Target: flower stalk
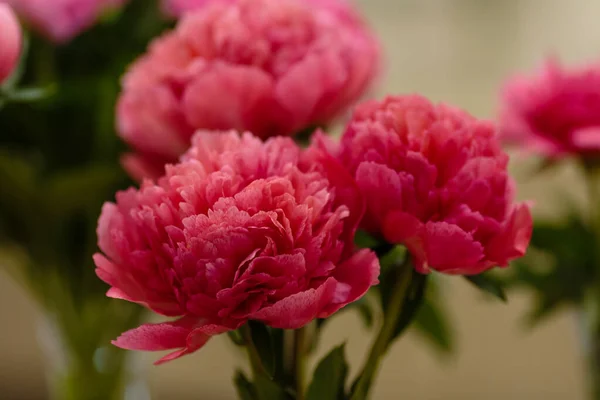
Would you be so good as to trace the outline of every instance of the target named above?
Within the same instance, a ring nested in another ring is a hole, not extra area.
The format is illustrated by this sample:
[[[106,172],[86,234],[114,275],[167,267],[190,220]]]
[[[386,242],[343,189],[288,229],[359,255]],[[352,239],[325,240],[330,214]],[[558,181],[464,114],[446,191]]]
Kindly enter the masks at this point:
[[[585,295],[584,310],[586,321],[585,327],[589,338],[589,346],[587,350],[588,363],[589,387],[590,395],[593,400],[600,400],[600,207],[595,206],[600,203],[600,167],[592,163],[585,163],[586,175],[586,182],[588,190],[588,197],[589,217],[591,222],[590,226],[595,237],[596,244],[595,249],[595,270],[594,281]]]
[[[252,371],[254,378],[256,378],[260,375],[266,375],[266,372],[262,363],[260,356],[256,347],[252,339],[251,327],[247,324],[245,324],[240,328],[240,332],[246,348]]]
[[[292,379],[292,388],[296,393],[296,400],[304,400],[304,388],[306,364],[306,345],[307,331],[304,327],[294,331],[293,355],[293,359],[291,375]]]
[[[358,381],[350,399],[353,400],[367,400],[371,386],[379,370],[385,354],[391,342],[395,337],[395,333],[407,295],[412,276],[412,264],[408,255],[403,263],[397,269],[397,273],[395,287],[387,309],[384,316],[384,321],[372,346]]]

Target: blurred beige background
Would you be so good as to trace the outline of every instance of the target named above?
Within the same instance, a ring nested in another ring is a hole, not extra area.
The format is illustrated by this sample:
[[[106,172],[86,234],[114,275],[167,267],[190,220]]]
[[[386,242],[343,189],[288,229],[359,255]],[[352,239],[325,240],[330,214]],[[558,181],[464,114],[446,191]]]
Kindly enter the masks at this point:
[[[373,26],[381,36],[387,57],[387,76],[381,86],[380,93],[420,92],[434,99],[454,103],[481,117],[493,117],[497,90],[506,75],[515,71],[532,69],[545,55],[554,54],[569,63],[600,59],[600,0],[358,0]],[[379,379],[373,400],[439,400],[575,400],[584,398],[584,376],[575,315],[566,309],[531,333],[522,330],[521,319],[528,306],[527,293],[513,293],[507,306],[488,300],[458,279],[446,279],[447,306],[455,323],[459,351],[454,358],[443,361],[417,336],[410,334],[398,342],[389,356]],[[0,400],[44,399],[44,379],[41,356],[36,339],[36,308],[21,290],[0,273]],[[153,399],[188,399],[223,400],[235,398],[230,382],[232,366],[238,362],[223,339],[216,338],[201,352],[161,367],[150,367],[155,355],[143,358]],[[555,215],[559,207],[556,194],[567,181],[570,193],[579,194],[575,170],[567,168],[545,179],[530,183],[519,164],[528,160],[515,161],[517,177],[522,181],[519,197],[537,199],[537,215]],[[368,335],[353,315],[342,315],[326,331],[321,349],[325,350],[348,339],[350,361],[356,367],[368,345]]]

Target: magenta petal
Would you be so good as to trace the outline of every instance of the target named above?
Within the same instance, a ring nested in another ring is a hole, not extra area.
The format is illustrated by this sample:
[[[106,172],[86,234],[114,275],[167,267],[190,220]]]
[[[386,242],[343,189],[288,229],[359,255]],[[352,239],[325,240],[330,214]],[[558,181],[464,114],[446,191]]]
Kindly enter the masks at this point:
[[[227,331],[227,328],[214,325],[205,324],[200,320],[188,317],[184,317],[180,319],[172,322],[156,324],[145,324],[124,333],[111,343],[118,347],[129,350],[158,351],[175,349],[179,349],[156,362],[155,364],[160,364],[180,357],[193,352],[200,348],[214,335]]]
[[[318,318],[326,318],[348,304],[357,300],[361,297],[368,291],[370,287],[379,283],[380,263],[375,253],[368,249],[362,249],[335,269],[333,276],[338,282],[338,286],[343,290],[337,290],[336,295],[331,303],[319,313]]]
[[[167,159],[151,163],[148,158],[141,157],[139,154],[131,153],[123,155],[120,160],[122,166],[132,178],[140,182],[145,178],[150,177],[160,177],[164,172],[164,165],[168,163]]]
[[[183,98],[183,109],[189,123],[194,126],[206,129],[246,129],[259,132],[266,127],[258,126],[258,117],[256,111],[272,101],[273,81],[266,73],[255,68],[222,64],[217,64],[211,69],[205,71],[197,76],[187,88]],[[270,120],[260,121],[260,124],[269,124]],[[264,119],[267,115],[259,115]]]
[[[487,246],[486,251],[489,259],[498,263],[498,265],[504,266],[512,259],[523,256],[527,249],[532,235],[533,223],[530,208],[528,204],[520,204],[514,209],[506,226],[503,232],[494,238]]]
[[[322,285],[315,289],[310,289],[285,298],[279,301],[273,305],[262,309],[250,316],[250,319],[258,320],[274,328],[287,329],[297,329],[305,325],[317,317],[334,299],[338,282],[333,278],[328,278]]]
[[[304,162],[320,165],[336,194],[335,206],[347,206],[350,212],[344,223],[344,238],[346,243],[353,243],[356,230],[364,214],[366,205],[360,190],[350,172],[328,151],[333,149],[332,143],[327,141],[321,132],[317,132],[312,140],[311,145],[305,154]],[[345,256],[349,256],[354,250],[354,245],[345,247]]]
[[[427,237],[426,244],[427,264],[432,268],[447,273],[478,273],[483,271],[474,271],[473,266],[478,264],[482,259],[484,254],[482,245],[474,240],[472,236],[464,231],[458,226],[444,222],[430,222],[426,224]]]
[[[578,147],[582,149],[592,150],[596,150],[600,149],[600,127],[589,127],[585,128],[581,128],[576,130],[572,132],[572,140],[574,144]]]
[[[339,92],[344,83],[348,78],[346,70],[340,56],[334,50],[308,56],[290,68],[280,79],[275,88],[275,97],[285,110],[289,110],[294,119],[292,126],[297,129],[302,126],[303,122],[316,115],[325,119],[333,117],[326,114],[322,115],[324,110],[317,108],[318,103],[326,94]],[[308,86],[306,82],[312,82]]]
[[[156,296],[152,299],[148,298],[147,294],[143,289],[130,275],[127,269],[120,268],[101,254],[97,253],[92,257],[97,267],[95,271],[97,276],[112,287],[107,292],[108,297],[130,301],[144,306],[160,314],[167,316],[178,316],[182,314],[181,306],[172,297]]]
[[[403,244],[408,240],[418,235],[423,225],[416,217],[408,213],[398,211],[392,212],[387,215],[383,222],[383,234],[386,240],[389,242],[397,244]]]
[[[362,192],[370,194],[367,198],[367,217],[364,219],[376,225],[366,228],[374,231],[374,227],[383,224],[386,215],[392,210],[398,210],[402,209],[402,183],[397,172],[384,165],[371,162],[363,162],[358,167],[356,174],[356,180],[358,185]]]
[[[192,330],[192,324],[190,319],[185,317],[173,322],[154,324],[145,324],[121,334],[117,339],[112,342],[115,346],[130,350],[159,351],[185,347],[187,338]]]
[[[0,47],[2,50],[0,53],[0,85],[11,74],[16,67],[18,62],[22,47],[22,34],[18,19],[11,7],[3,2],[0,5]]]
[[[392,212],[386,216],[383,226],[383,235],[386,240],[391,243],[404,245],[411,253],[413,263],[418,271],[425,273],[429,272],[427,264],[427,254],[425,246],[425,228],[424,224],[411,214],[399,211]]]

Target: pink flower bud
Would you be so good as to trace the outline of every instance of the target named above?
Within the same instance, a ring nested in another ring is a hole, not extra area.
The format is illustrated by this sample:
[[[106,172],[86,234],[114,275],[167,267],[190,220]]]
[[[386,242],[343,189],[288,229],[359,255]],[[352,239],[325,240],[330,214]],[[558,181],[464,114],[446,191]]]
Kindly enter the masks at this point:
[[[14,70],[18,62],[22,44],[22,38],[20,26],[16,17],[12,9],[6,4],[0,3],[0,83],[2,83]]]

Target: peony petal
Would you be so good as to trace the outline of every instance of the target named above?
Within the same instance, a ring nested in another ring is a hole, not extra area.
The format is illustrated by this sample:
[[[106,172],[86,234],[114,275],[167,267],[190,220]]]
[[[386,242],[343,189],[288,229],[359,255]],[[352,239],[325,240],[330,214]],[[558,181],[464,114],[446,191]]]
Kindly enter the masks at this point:
[[[191,125],[208,129],[228,129],[247,130],[259,133],[269,129],[273,124],[272,119],[266,114],[265,106],[268,110],[273,111],[268,105],[272,100],[273,83],[271,78],[261,70],[249,67],[218,64],[198,75],[187,88],[184,93],[183,100],[183,109],[188,121]]]
[[[148,298],[147,292],[135,281],[126,268],[120,268],[101,254],[97,253],[93,255],[93,259],[97,267],[95,271],[97,276],[106,283],[111,286],[107,293],[108,297],[125,300],[139,304],[165,316],[180,316],[182,313],[181,305],[171,296],[155,296],[152,299]]]
[[[489,259],[495,262],[497,265],[504,266],[511,260],[515,258],[522,257],[525,253],[529,244],[532,235],[533,223],[529,203],[523,203],[516,206],[507,222],[503,231],[491,240],[486,248],[486,253]]]
[[[22,34],[18,19],[12,9],[8,4],[0,3],[0,48],[2,49],[0,52],[0,85],[4,80],[10,76],[17,66],[22,48]]]
[[[572,134],[572,140],[574,145],[582,149],[593,150],[600,150],[600,126],[596,127],[591,127],[583,128],[575,130]]]
[[[139,151],[152,157],[157,157],[161,159],[174,160],[188,148],[190,138],[194,131],[187,123],[181,109],[180,101],[169,87],[156,85],[140,88],[134,91],[126,91],[117,104],[117,127],[121,137]]]
[[[379,283],[378,279],[380,271],[380,267],[379,260],[374,252],[368,249],[362,249],[357,252],[350,258],[337,267],[334,271],[333,276],[338,282],[338,286],[348,287],[351,290],[336,291],[341,295],[336,295],[330,304],[318,314],[318,318],[326,318],[348,304],[357,300],[363,296],[368,291],[370,287]]]
[[[303,162],[311,164],[317,164],[322,167],[324,172],[336,194],[335,201],[335,206],[346,206],[349,210],[349,216],[344,223],[344,235],[345,243],[353,243],[356,230],[362,220],[366,207],[363,196],[354,179],[343,165],[325,149],[326,142],[318,136],[312,141],[310,146],[304,154]],[[354,246],[350,245],[345,248],[345,256],[349,256],[354,250]]]
[[[363,162],[358,167],[356,174],[356,180],[359,187],[363,193],[369,193],[367,204],[367,220],[372,222],[376,226],[383,224],[386,216],[391,210],[401,210],[403,205],[402,198],[402,183],[397,172],[385,165],[369,162]],[[367,227],[368,230],[375,230],[375,227]]]
[[[390,243],[399,244],[404,244],[408,241],[411,240],[420,235],[424,224],[411,214],[400,211],[392,211],[387,215],[383,221],[383,225],[382,229],[384,238]]]
[[[280,79],[275,88],[275,98],[282,107],[291,117],[290,126],[293,131],[301,130],[306,121],[312,120],[316,116],[324,120],[315,119],[313,123],[317,124],[331,118],[331,113],[323,107],[317,107],[326,94],[340,92],[344,82],[348,80],[348,73],[339,55],[333,51],[327,51],[319,54],[310,55],[292,67]],[[326,107],[331,104],[324,103]]]
[[[146,178],[156,179],[164,174],[164,166],[170,162],[167,160],[157,161],[161,158],[156,158],[142,157],[138,154],[132,153],[127,153],[121,157],[120,161],[123,168],[131,177],[141,183]]]
[[[153,324],[145,324],[124,333],[111,343],[114,345],[127,350],[158,351],[176,349],[180,349],[162,358],[155,363],[157,365],[180,357],[193,352],[202,347],[212,336],[227,331],[227,328],[209,324],[205,324],[202,320],[186,317],[180,319],[172,322]]]
[[[304,326],[317,317],[326,309],[335,297],[336,290],[338,283],[334,278],[328,278],[324,283],[315,289],[311,289],[289,296],[269,307],[266,307],[249,316],[249,319],[258,320],[272,327],[282,329],[297,329]]]
[[[426,233],[426,262],[428,266],[442,272],[458,274],[461,273],[474,273],[483,272],[474,270],[474,266],[478,265],[484,256],[483,246],[474,240],[472,236],[455,225],[444,222],[429,222],[425,225]]]

